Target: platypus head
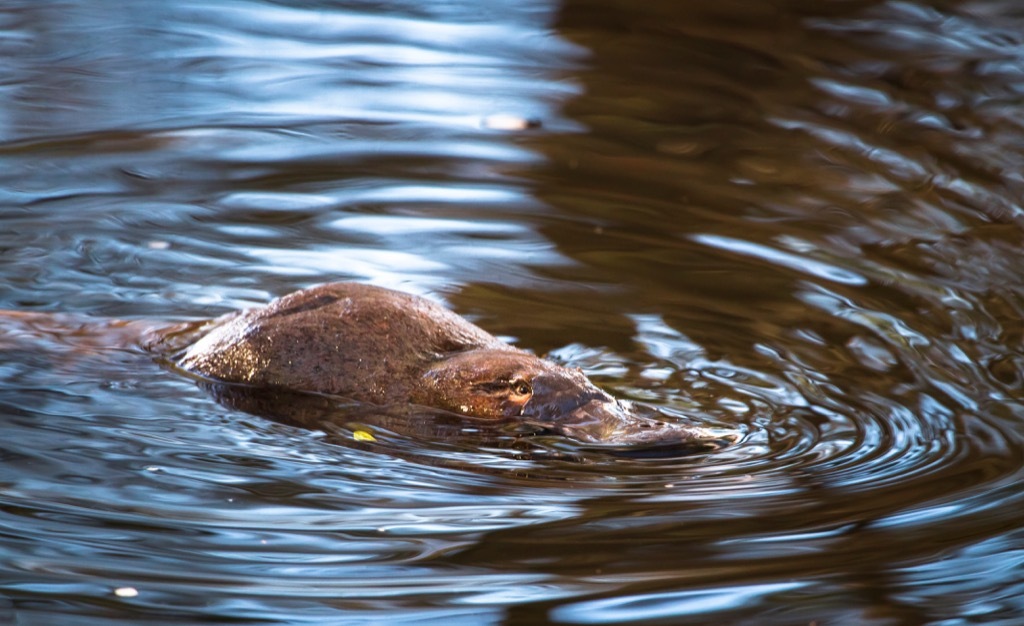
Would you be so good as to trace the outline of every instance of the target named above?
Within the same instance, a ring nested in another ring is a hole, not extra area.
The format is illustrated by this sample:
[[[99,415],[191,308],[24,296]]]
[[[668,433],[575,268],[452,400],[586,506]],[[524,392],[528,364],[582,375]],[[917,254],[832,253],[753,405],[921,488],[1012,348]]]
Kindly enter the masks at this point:
[[[412,395],[413,402],[472,417],[499,420],[513,420],[541,427],[585,442],[623,445],[644,444],[669,445],[708,441],[724,445],[738,438],[731,431],[678,425],[646,415],[631,403],[617,400],[597,387],[577,368],[567,368],[525,352],[499,349],[477,349],[446,356],[433,364],[425,373],[421,385]]]

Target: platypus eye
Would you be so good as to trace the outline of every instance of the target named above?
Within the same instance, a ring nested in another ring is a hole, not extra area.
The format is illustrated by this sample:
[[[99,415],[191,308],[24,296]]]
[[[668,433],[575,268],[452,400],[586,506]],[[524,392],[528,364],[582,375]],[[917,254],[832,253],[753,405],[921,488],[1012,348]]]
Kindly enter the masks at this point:
[[[530,395],[532,392],[532,388],[526,381],[520,380],[515,380],[510,383],[510,389],[514,394],[522,396]]]

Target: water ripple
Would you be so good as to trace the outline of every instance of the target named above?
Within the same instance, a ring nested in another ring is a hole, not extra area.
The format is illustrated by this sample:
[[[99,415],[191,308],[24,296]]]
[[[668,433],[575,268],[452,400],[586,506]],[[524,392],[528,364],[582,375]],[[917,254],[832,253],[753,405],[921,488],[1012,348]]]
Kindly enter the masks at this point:
[[[7,74],[0,89],[0,308],[135,320],[202,319],[327,280],[356,279],[436,297],[500,336],[584,371],[601,386],[672,421],[732,428],[741,440],[718,450],[625,450],[509,428],[441,429],[424,420],[354,436],[369,424],[345,419],[321,432],[274,422],[219,404],[191,381],[80,323],[30,331],[0,322],[0,536],[0,623],[422,623],[664,622],[679,623],[1013,623],[1021,611],[1021,481],[1024,476],[1024,320],[1021,19],[1010,3],[984,0],[935,6],[909,0],[826,3],[618,3],[610,1],[355,4],[71,2],[14,2],[0,11]]]

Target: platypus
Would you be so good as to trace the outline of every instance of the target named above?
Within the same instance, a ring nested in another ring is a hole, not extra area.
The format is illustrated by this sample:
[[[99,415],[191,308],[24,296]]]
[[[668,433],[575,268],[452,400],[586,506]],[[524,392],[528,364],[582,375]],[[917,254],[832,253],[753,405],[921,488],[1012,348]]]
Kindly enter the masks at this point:
[[[675,445],[707,444],[714,448],[737,439],[735,431],[678,424],[615,398],[593,384],[580,369],[565,367],[508,344],[447,309],[423,297],[360,283],[343,282],[324,284],[292,293],[261,307],[226,315],[203,325],[165,326],[144,332],[136,341],[146,350],[207,381],[232,385],[231,396],[266,390],[320,393],[378,406],[421,405],[470,419],[525,424],[589,443]],[[106,325],[122,339],[131,334],[136,325],[116,323]]]

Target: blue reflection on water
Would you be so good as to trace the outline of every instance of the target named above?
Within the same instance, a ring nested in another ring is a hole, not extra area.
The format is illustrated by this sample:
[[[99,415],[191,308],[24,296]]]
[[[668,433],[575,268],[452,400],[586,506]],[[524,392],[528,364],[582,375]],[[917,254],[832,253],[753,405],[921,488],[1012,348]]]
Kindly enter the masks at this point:
[[[562,622],[584,624],[626,623],[724,611],[755,606],[758,602],[775,595],[802,588],[807,583],[791,582],[769,584],[723,587],[711,589],[646,594],[624,595],[618,597],[587,601],[564,605],[553,610],[551,616]]]

